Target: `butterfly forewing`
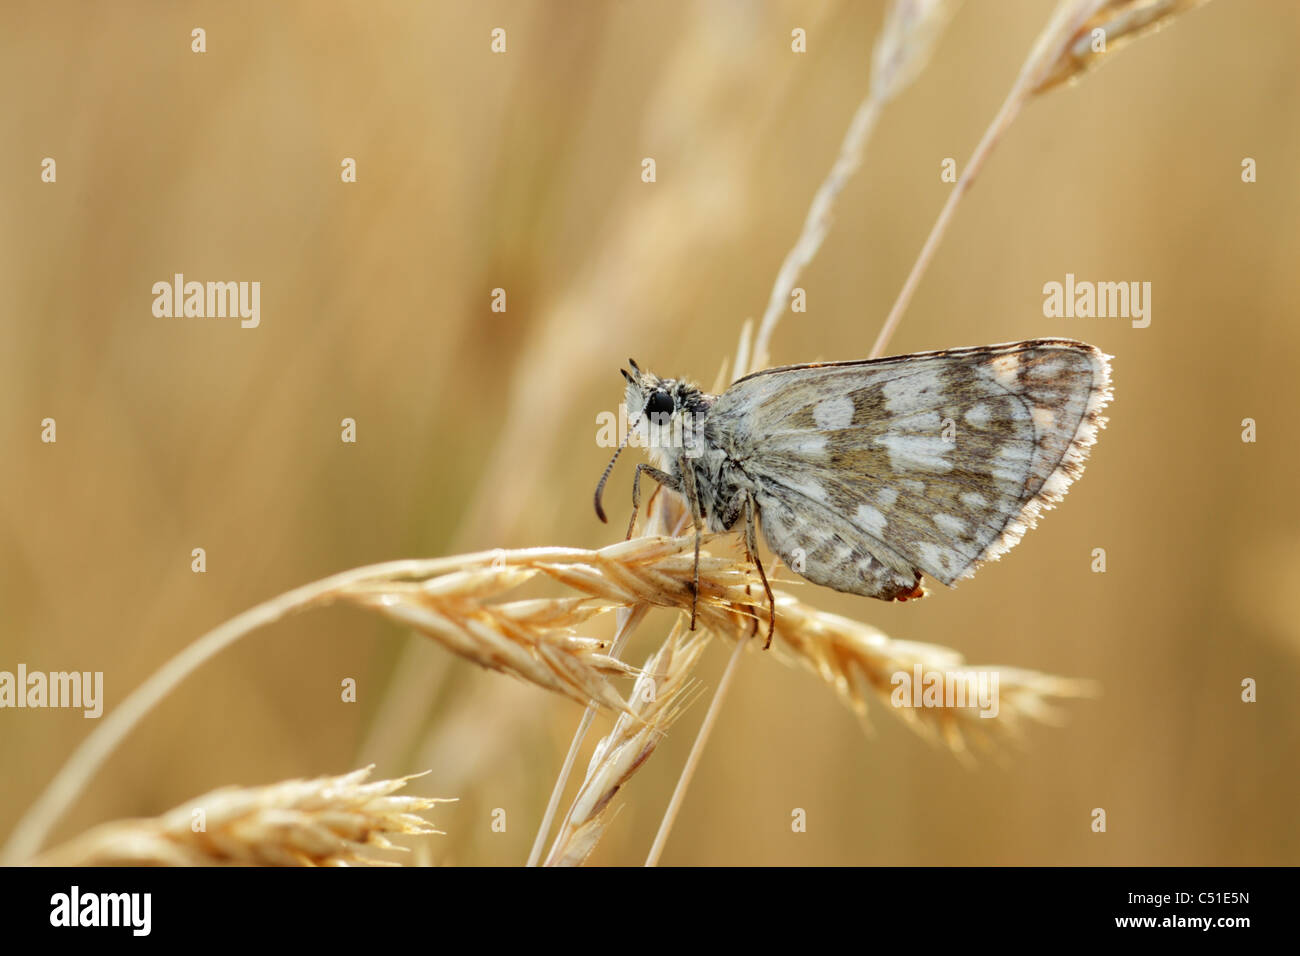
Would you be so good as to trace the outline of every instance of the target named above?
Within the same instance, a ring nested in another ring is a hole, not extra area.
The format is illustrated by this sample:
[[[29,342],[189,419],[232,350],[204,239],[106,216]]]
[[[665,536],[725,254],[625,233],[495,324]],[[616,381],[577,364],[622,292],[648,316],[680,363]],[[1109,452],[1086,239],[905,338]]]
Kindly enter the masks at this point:
[[[1057,501],[1080,471],[1110,396],[1107,357],[1091,346],[1068,340],[1038,340],[867,361],[771,369],[738,381],[719,397],[705,421],[706,438],[720,446],[757,486],[756,499],[766,540],[788,565],[812,581],[846,591],[888,599],[913,593],[921,571],[949,585],[1013,546],[1042,510]]]

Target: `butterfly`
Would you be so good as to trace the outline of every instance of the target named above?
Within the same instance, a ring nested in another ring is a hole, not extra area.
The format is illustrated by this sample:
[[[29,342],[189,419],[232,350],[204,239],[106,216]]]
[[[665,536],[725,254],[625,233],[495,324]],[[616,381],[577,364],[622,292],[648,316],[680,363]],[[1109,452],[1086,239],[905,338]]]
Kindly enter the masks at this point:
[[[1012,548],[1081,473],[1111,397],[1109,356],[1087,343],[1066,339],[1038,339],[1005,344],[952,349],[867,360],[774,367],[739,379],[715,396],[684,380],[661,378],[631,363],[625,377],[629,435],[641,431],[652,462],[636,466],[629,538],[635,526],[643,474],[686,498],[695,527],[695,591],[701,532],[743,528],[746,551],[764,584],[770,615],[766,647],[775,631],[775,602],[758,554],[757,530],[790,570],[821,586],[889,601],[923,597],[922,574],[951,587]],[[597,516],[606,522],[601,493],[627,438],[623,439],[594,493]]]

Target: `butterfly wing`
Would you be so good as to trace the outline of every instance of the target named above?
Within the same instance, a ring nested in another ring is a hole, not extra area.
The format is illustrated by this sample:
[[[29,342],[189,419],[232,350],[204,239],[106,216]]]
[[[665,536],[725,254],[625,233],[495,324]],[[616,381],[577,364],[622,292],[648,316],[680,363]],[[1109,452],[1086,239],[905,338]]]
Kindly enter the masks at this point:
[[[862,361],[770,369],[737,381],[718,398],[705,423],[706,436],[743,470],[754,487],[765,539],[789,567],[815,583],[886,600],[914,595],[922,571],[949,586],[1010,549],[1082,472],[1088,450],[1105,421],[1100,414],[1110,399],[1108,356],[1080,341],[1047,339]]]

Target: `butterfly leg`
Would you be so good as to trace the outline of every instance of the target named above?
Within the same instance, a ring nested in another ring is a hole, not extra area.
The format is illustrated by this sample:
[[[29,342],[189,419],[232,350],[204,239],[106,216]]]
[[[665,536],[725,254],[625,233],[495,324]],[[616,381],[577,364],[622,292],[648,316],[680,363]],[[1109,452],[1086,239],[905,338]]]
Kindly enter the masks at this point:
[[[695,531],[694,554],[694,564],[692,584],[692,601],[690,630],[694,631],[696,627],[696,616],[699,586],[699,561],[701,540],[703,528],[702,510],[699,499],[695,473],[690,461],[684,455],[679,461],[679,469],[682,476],[681,488],[687,499]]]
[[[726,529],[730,530],[742,514],[746,510],[750,499],[748,491],[742,489],[737,491],[724,508],[720,516],[721,526]],[[747,557],[752,558],[755,549],[751,546],[749,535],[745,540]],[[754,637],[757,633],[759,625],[758,619],[755,614],[753,626],[749,638]],[[746,595],[752,594],[750,585],[746,583]]]
[[[757,508],[751,495],[746,493],[745,513],[746,521],[745,536],[746,548],[757,569],[765,591],[769,607],[769,630],[764,647],[765,651],[770,648],[775,630],[775,605],[774,596],[760,560],[757,542],[756,520]]]
[[[675,491],[681,492],[681,485],[673,476],[645,463],[638,463],[634,475],[632,499],[633,507],[626,538],[631,539],[635,528],[635,524],[639,509],[640,494],[639,483],[643,471],[647,473],[651,479]]]

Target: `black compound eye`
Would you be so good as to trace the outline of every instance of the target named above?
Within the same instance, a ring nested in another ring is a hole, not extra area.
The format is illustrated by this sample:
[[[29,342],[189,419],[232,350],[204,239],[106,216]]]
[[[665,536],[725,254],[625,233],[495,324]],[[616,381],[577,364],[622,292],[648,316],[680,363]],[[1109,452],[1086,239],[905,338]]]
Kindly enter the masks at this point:
[[[651,416],[660,415],[671,415],[675,407],[673,398],[667,391],[657,390],[650,395],[645,408],[646,413]]]

